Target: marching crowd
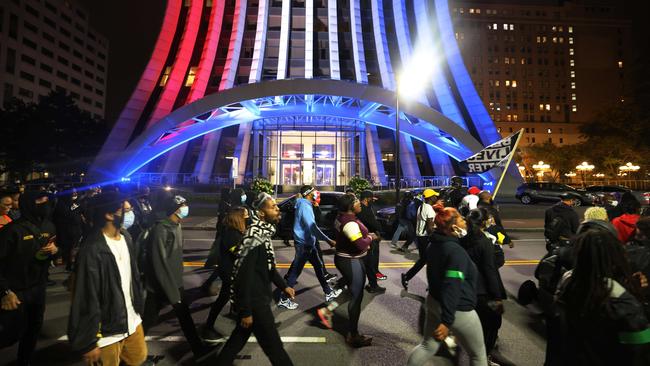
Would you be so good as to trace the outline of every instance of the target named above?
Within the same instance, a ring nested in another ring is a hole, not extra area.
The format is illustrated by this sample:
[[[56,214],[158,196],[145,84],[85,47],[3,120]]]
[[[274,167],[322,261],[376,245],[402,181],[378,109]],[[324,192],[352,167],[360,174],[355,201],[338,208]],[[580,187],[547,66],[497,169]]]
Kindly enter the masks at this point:
[[[218,277],[222,285],[205,321],[196,327],[183,286],[183,221],[189,214],[189,201],[172,191],[122,191],[117,187],[96,188],[84,192],[10,189],[0,192],[0,348],[18,343],[17,364],[28,365],[31,361],[44,317],[49,268],[61,264],[70,275],[65,284],[72,295],[67,332],[70,345],[88,365],[151,364],[144,336],[157,324],[159,311],[169,304],[197,362],[212,356],[211,364],[231,365],[252,334],[273,365],[293,365],[276,328],[272,305],[290,312],[300,307],[295,288],[306,263],[311,264],[323,292],[323,305],[316,312],[321,324],[331,329],[339,295],[347,293],[346,343],[353,348],[371,346],[373,339],[359,328],[364,292],[383,294],[387,289],[379,284],[388,277],[379,270],[381,230],[373,209],[373,191],[349,192],[339,197],[333,238],[320,230],[319,191],[309,185],[301,187],[292,211],[295,257],[284,276],[277,269],[272,239],[282,215],[274,198],[264,193],[249,197],[241,188],[222,192],[215,239],[205,266],[215,270],[201,287],[207,290]],[[650,274],[650,218],[641,216],[639,201],[626,193],[615,206],[589,208],[581,223],[569,194],[545,213],[545,229],[548,251],[535,272],[539,285],[524,282],[518,294],[520,303],[539,301],[544,310],[548,343],[545,365],[650,365],[650,292],[647,279]],[[498,337],[507,295],[498,269],[506,263],[502,245],[513,246],[489,191],[463,187],[461,178],[453,177],[452,186],[442,192],[427,188],[418,196],[406,192],[395,207],[396,230],[389,245],[405,253],[414,241],[420,258],[400,278],[403,289],[425,267],[427,288],[423,339],[409,354],[407,365],[425,365],[442,347],[454,354],[457,345],[467,354],[472,366],[499,365],[492,356]],[[237,324],[219,352],[213,347],[221,337],[213,326],[228,302]],[[332,248],[337,275],[326,270],[321,242]],[[272,285],[279,289],[279,297],[274,295]],[[403,233],[407,240],[398,245]]]

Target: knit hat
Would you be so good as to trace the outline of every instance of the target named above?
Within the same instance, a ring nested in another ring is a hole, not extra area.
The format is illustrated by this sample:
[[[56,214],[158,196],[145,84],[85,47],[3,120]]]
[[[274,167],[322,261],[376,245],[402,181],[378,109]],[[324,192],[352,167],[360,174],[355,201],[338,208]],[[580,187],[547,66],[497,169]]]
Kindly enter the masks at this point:
[[[164,204],[163,204],[165,215],[169,216],[176,212],[180,207],[186,204],[187,200],[183,197],[179,195],[174,195],[170,194],[170,195],[164,198]]]

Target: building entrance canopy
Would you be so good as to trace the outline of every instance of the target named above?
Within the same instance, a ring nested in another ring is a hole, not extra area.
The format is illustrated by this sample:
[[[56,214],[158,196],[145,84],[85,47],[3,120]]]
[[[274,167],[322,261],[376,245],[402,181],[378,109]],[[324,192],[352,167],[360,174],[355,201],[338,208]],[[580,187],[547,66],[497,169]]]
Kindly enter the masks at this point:
[[[272,118],[276,120],[302,118],[307,120],[311,117],[321,119],[330,117],[337,120],[346,119],[395,130],[395,93],[385,89],[357,83],[335,80],[301,79],[290,79],[243,85],[207,96],[174,111],[149,128],[129,144],[127,148],[116,156],[100,156],[96,162],[94,171],[102,175],[104,179],[113,180],[128,177],[154,159],[189,141],[214,131],[238,124]],[[443,152],[456,160],[465,159],[483,148],[482,144],[462,127],[432,108],[416,102],[408,103],[400,101],[401,133],[423,142]]]

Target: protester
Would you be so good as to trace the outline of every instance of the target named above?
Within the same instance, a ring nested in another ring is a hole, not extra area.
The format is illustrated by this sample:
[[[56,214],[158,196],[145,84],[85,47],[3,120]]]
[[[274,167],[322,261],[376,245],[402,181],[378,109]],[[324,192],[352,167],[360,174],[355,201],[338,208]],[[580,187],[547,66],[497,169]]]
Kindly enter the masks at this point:
[[[634,237],[626,244],[625,248],[627,256],[630,262],[631,267],[634,274],[642,273],[646,278],[650,278],[650,217],[641,217],[636,224],[636,229]],[[642,289],[646,301],[650,301],[650,287],[647,286]]]
[[[68,336],[73,350],[81,353],[86,364],[100,363],[105,366],[132,365],[140,365],[147,359],[147,346],[145,342],[141,316],[144,303],[144,294],[140,280],[136,249],[132,239],[125,227],[125,222],[133,222],[132,206],[117,193],[109,192],[93,198],[93,233],[82,242],[75,267],[75,282],[68,322]]]
[[[458,207],[460,213],[466,216],[469,211],[477,208],[480,200],[479,196],[480,190],[477,186],[473,186],[468,189],[468,194],[464,196],[460,203]]]
[[[484,190],[479,192],[478,196],[479,198],[477,205],[478,208],[483,208],[487,209],[489,213],[494,219],[496,225],[503,228],[503,224],[500,215],[499,208],[495,205],[492,194],[486,190]]]
[[[315,220],[313,207],[314,187],[307,185],[301,187],[300,193],[301,198],[296,199],[295,210],[295,218],[293,228],[293,235],[295,246],[295,257],[288,272],[285,277],[288,287],[293,288],[308,261],[312,266],[325,295],[325,301],[328,302],[334,299],[340,295],[341,289],[332,289],[325,277],[324,264],[319,257],[316,249],[317,241],[317,236],[327,241],[331,246],[335,246],[335,242],[324,234],[316,224]],[[278,303],[278,307],[294,310],[298,307],[298,303],[294,302],[286,294],[282,294]]]
[[[458,176],[454,176],[450,178],[451,187],[445,191],[444,200],[445,201],[444,206],[449,207],[458,208],[463,198],[468,194],[468,190],[463,186],[463,179]]]
[[[495,262],[495,246],[483,230],[486,226],[490,217],[488,211],[484,209],[470,210],[466,218],[468,235],[460,240],[461,245],[465,249],[478,270],[477,289],[476,287],[477,301],[476,310],[481,322],[487,355],[490,362],[490,366],[497,365],[491,361],[490,355],[496,343],[498,332],[502,324],[503,300],[507,298],[503,284],[498,270],[498,266]]]
[[[233,283],[231,289],[233,305],[237,313],[237,324],[231,335],[218,356],[215,365],[231,365],[236,357],[237,353],[245,346],[251,334],[255,335],[257,341],[273,365],[290,366],[292,362],[284,348],[275,324],[275,320],[269,304],[272,299],[271,282],[291,299],[296,295],[293,288],[287,286],[283,279],[276,269],[275,256],[271,238],[275,233],[275,226],[280,222],[280,211],[274,199],[266,193],[260,193],[253,203],[255,213],[252,219],[252,223],[247,229],[233,266],[232,279]]]
[[[20,216],[20,212],[19,205],[20,197],[24,192],[24,187],[11,187],[7,192],[11,195],[12,201],[12,206],[8,214],[12,220],[17,220]]]
[[[622,194],[616,205],[612,204],[607,211],[608,215],[610,221],[624,214],[630,206],[636,206],[639,202],[632,192],[628,191]]]
[[[366,290],[371,293],[383,293],[387,290],[383,287],[378,285],[378,280],[386,280],[388,277],[379,271],[379,258],[380,254],[379,250],[381,226],[377,221],[371,205],[375,198],[373,192],[369,190],[364,190],[359,197],[361,205],[361,212],[357,214],[357,217],[364,225],[377,239],[373,240],[367,254],[364,259],[366,274],[368,278],[368,286],[366,286]]]
[[[1,229],[13,220],[9,214],[13,206],[13,202],[10,192],[0,192],[0,229]]]
[[[480,319],[475,309],[477,302],[476,291],[479,273],[467,253],[459,244],[459,240],[467,235],[467,226],[465,221],[455,208],[436,205],[435,230],[431,238],[431,242],[426,253],[428,290],[429,294],[426,300],[426,310],[423,341],[411,352],[407,365],[412,366],[425,364],[438,350],[441,344],[452,331],[461,347],[468,353],[471,366],[484,366],[488,364]]]
[[[322,212],[320,206],[321,199],[321,195],[319,191],[315,190],[314,194],[313,203],[314,215],[316,224],[319,228],[320,226],[322,216]],[[329,272],[325,265],[323,268],[325,275],[326,280],[331,281],[336,279],[337,275]],[[318,240],[317,240],[315,246],[317,250],[318,257],[319,257],[321,262],[325,263],[322,249]]]
[[[417,211],[416,242],[419,254],[419,258],[411,268],[405,273],[401,273],[401,283],[405,290],[408,290],[408,282],[423,268],[426,263],[426,251],[429,244],[429,237],[434,228],[434,221],[436,214],[432,206],[438,199],[439,193],[432,189],[424,189],[423,196],[425,201]]]
[[[338,206],[339,212],[335,221],[336,239],[336,247],[335,264],[348,288],[351,294],[351,298],[348,303],[349,331],[346,337],[347,344],[356,348],[370,346],[372,342],[372,338],[359,333],[358,324],[361,312],[361,305],[363,298],[366,275],[364,265],[364,257],[366,256],[372,242],[378,238],[375,234],[371,233],[357,217],[361,210],[361,202],[352,194],[346,194],[339,199]],[[318,315],[324,313],[322,308]]]
[[[134,225],[130,227],[129,232],[134,239],[137,239],[141,233],[151,228],[155,223],[155,218],[153,210],[153,205],[150,198],[151,194],[150,186],[142,186],[132,203],[133,211],[137,219]]]
[[[622,247],[615,236],[607,231],[589,229],[577,236],[575,249],[576,257],[575,268],[565,274],[559,286],[557,297],[560,325],[558,354],[561,365],[629,365],[633,366],[650,364],[650,340],[647,335],[650,324],[644,312],[643,303],[636,280],[632,275]]]
[[[545,211],[544,234],[547,240],[547,249],[553,246],[562,245],[572,238],[575,234],[579,225],[579,217],[573,207],[575,197],[568,193],[564,193],[560,196],[561,201],[556,204]]]
[[[153,228],[149,240],[146,244],[146,258],[145,279],[147,294],[143,318],[143,327],[146,334],[156,324],[160,310],[167,304],[171,305],[195,357],[199,358],[205,354],[206,350],[198,334],[187,303],[183,300],[183,236],[181,222],[189,215],[189,207],[185,198],[165,192],[159,203],[165,217],[158,221]]]
[[[398,225],[394,233],[390,244],[392,248],[398,248],[397,243],[403,232],[406,232],[406,239],[401,248],[407,248],[415,239],[415,231],[413,223],[416,214],[414,212],[413,217],[409,217],[409,207],[413,201],[413,194],[407,191],[404,194],[401,201],[397,205],[395,211],[395,215]]]
[[[82,209],[79,203],[78,192],[73,188],[70,193],[60,196],[55,209],[53,219],[56,226],[59,247],[61,248],[61,255],[67,271],[71,271],[73,259],[72,254],[75,247],[79,245],[83,231]]]
[[[597,220],[608,221],[608,217],[605,208],[596,206],[594,206],[586,209],[584,213],[584,220]]]
[[[636,228],[635,225],[640,217],[640,210],[641,206],[638,200],[634,199],[633,201],[630,201],[624,205],[622,214],[612,220],[612,223],[615,227],[618,233],[619,240],[623,243],[630,241],[634,236]]]
[[[240,206],[231,208],[227,215],[224,218],[222,225],[222,232],[220,236],[218,249],[219,251],[217,273],[222,281],[220,291],[218,297],[212,305],[202,333],[203,339],[208,341],[220,339],[220,335],[214,330],[214,325],[218,316],[230,298],[231,280],[231,276],[236,253],[241,243],[243,236],[246,231],[246,221],[249,217],[248,209]]]
[[[18,341],[17,365],[29,365],[43,322],[48,271],[51,261],[58,251],[56,244],[55,227],[49,220],[51,210],[47,191],[27,192],[20,196],[21,216],[0,230],[0,291],[3,322],[14,322],[12,327],[1,326],[3,331],[0,335],[0,345],[8,345]]]

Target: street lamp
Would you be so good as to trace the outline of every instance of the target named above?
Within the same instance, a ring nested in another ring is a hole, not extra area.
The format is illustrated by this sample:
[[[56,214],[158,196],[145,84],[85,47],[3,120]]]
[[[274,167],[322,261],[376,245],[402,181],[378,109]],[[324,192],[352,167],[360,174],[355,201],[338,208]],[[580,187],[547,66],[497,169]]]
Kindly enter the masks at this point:
[[[543,177],[546,170],[550,170],[550,165],[543,162],[544,161],[539,161],[538,164],[535,164],[532,166],[534,170],[539,170],[540,172],[536,175],[539,177]]]
[[[396,204],[400,201],[399,197],[401,181],[401,171],[400,167],[401,163],[400,144],[400,98],[414,99],[422,96],[425,86],[431,81],[435,68],[435,63],[439,61],[433,48],[427,45],[421,44],[415,47],[415,51],[403,65],[403,69],[400,73],[396,73],[395,78],[396,82],[395,95],[396,99],[395,104],[396,108],[395,121],[395,136],[396,140],[395,145],[395,184]]]
[[[518,164],[516,164],[520,174],[524,179],[525,177],[525,167],[520,165],[520,164],[516,163]]]
[[[576,176],[577,174],[574,172],[573,171],[563,174],[567,177],[572,178]]]
[[[625,173],[633,173],[637,172],[640,168],[640,166],[632,164],[633,163],[629,162],[624,165],[619,167],[619,169],[621,172],[620,176],[621,175],[624,176],[628,175]]]
[[[601,178],[605,177],[605,174],[603,173],[597,173],[592,176],[596,178]]]
[[[585,161],[583,161],[580,165],[576,166],[576,168],[581,174],[582,182],[584,188],[585,185],[585,174],[588,172],[592,172],[595,167],[594,165],[590,164]]]

